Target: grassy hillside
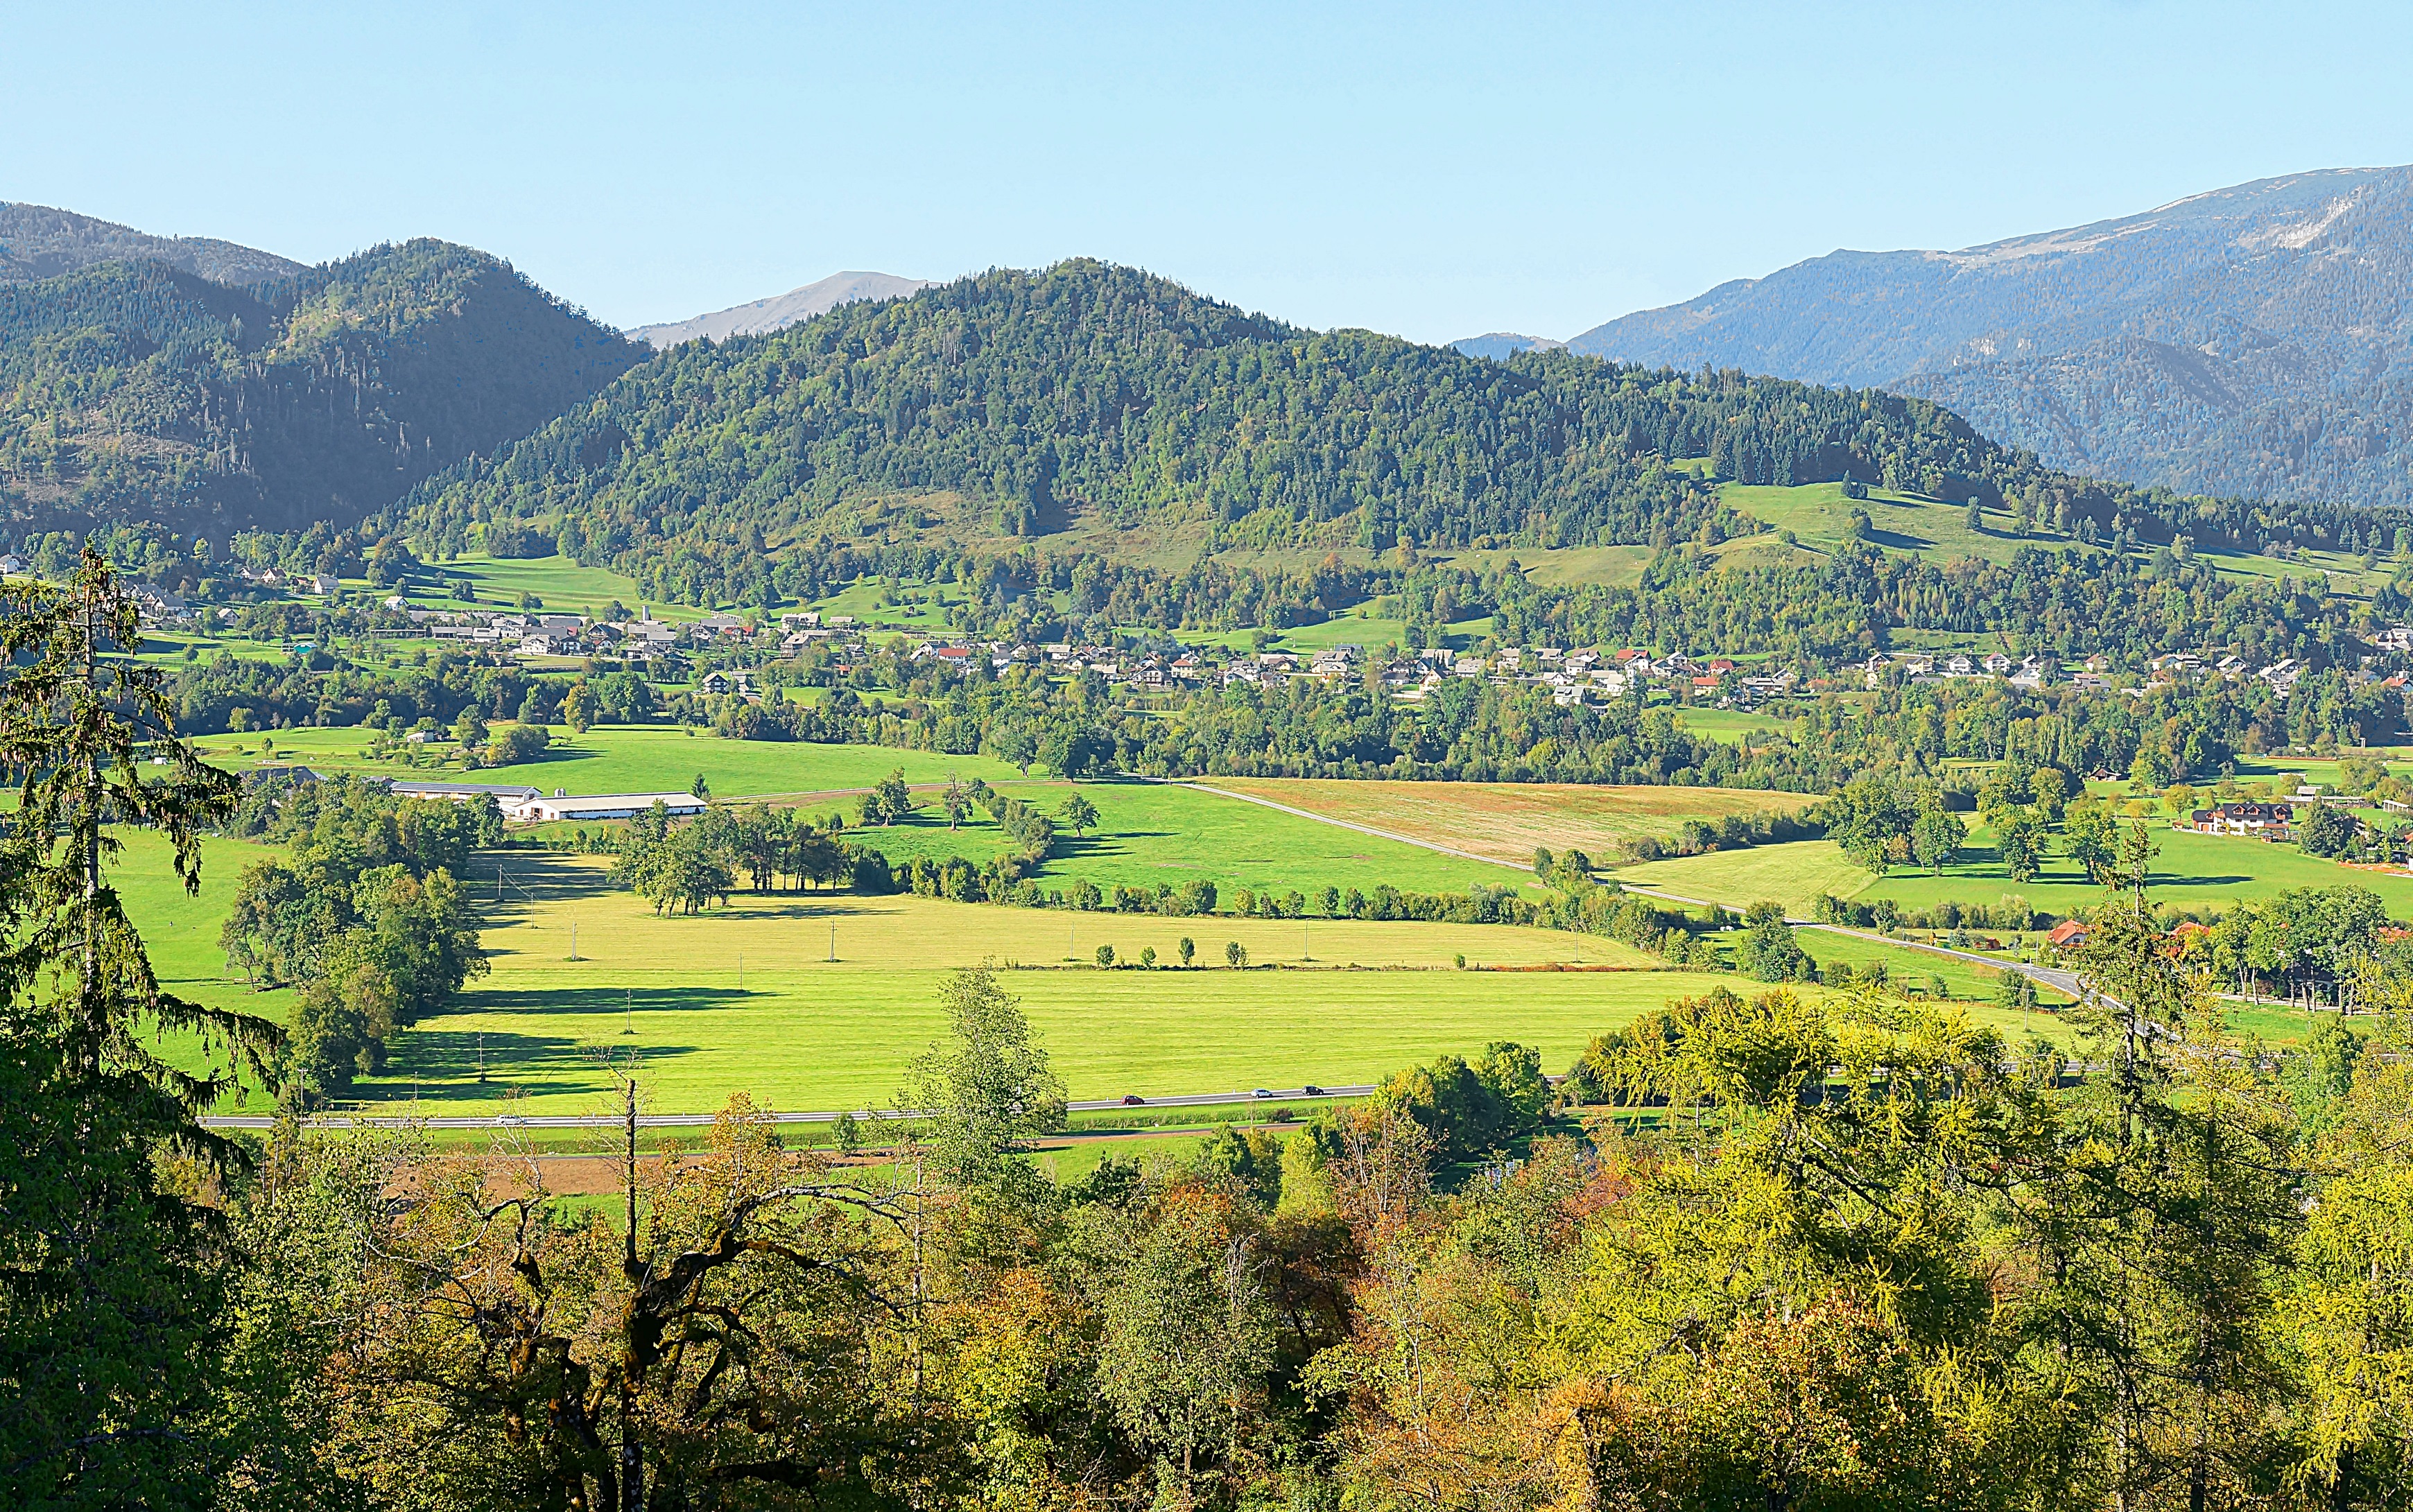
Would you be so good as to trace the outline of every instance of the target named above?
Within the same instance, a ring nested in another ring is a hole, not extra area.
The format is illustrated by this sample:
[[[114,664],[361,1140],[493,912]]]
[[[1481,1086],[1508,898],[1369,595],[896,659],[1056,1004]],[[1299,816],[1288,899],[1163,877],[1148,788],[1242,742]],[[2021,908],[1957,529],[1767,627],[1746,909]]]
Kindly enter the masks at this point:
[[[1715,523],[1723,510],[1699,459],[1737,481],[1787,484],[1894,467],[1995,496],[2022,467],[1941,409],[1740,376],[1656,373],[1554,353],[1528,353],[1504,365],[1360,332],[1311,333],[1236,309],[1132,269],[1073,260],[1039,272],[994,272],[884,304],[849,306],[775,334],[669,352],[494,460],[455,469],[417,490],[406,510],[415,531],[435,539],[481,517],[546,519],[583,560],[614,563],[658,593],[752,602],[784,554],[827,543],[1004,543],[1019,538],[1171,568],[1211,554],[1236,563],[1340,551],[1591,553],[1534,565],[1567,581],[1617,581],[1638,570],[1637,552]]]
[[[2020,550],[2036,547],[2098,552],[2043,524],[2023,537],[2017,532],[2015,511],[2000,507],[1981,509],[1981,528],[1972,529],[1967,522],[1967,502],[1870,487],[1865,499],[1846,499],[1840,482],[1786,486],[1724,483],[1719,496],[1728,506],[1780,531],[1793,532],[1798,547],[1766,536],[1748,536],[1719,547],[1720,559],[1730,565],[1799,565],[1833,553],[1848,540],[1852,511],[1866,510],[1873,528],[1873,542],[1882,547],[1952,561],[1970,557],[2007,567]],[[2245,578],[2325,576],[2334,591],[2365,596],[2387,581],[2386,571],[2365,571],[2357,556],[2334,550],[2303,550],[2287,559],[2215,547],[2201,554],[2226,575]]]

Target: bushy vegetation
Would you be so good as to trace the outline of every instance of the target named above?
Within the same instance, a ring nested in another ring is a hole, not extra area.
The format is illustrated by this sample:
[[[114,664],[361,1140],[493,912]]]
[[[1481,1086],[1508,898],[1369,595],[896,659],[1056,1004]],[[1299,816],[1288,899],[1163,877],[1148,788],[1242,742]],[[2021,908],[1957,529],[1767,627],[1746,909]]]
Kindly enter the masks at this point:
[[[463,886],[473,848],[500,838],[503,823],[491,797],[479,804],[394,798],[380,788],[350,778],[320,783],[284,778],[260,781],[246,794],[229,828],[266,840],[283,852],[247,866],[219,937],[230,967],[258,987],[298,986],[280,1086],[305,1101],[341,1092],[356,1075],[377,1075],[398,1031],[449,1007],[465,983],[486,972],[473,911]]]

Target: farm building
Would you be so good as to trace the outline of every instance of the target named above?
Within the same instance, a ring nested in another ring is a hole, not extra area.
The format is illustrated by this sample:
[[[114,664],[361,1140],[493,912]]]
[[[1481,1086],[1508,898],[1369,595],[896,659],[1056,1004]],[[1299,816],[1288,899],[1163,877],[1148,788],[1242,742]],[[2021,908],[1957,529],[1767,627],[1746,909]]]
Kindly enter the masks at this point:
[[[507,810],[515,804],[540,796],[541,790],[526,785],[506,785],[408,779],[393,779],[387,786],[395,796],[472,802],[490,795]]]
[[[659,801],[673,817],[699,814],[706,808],[705,801],[686,793],[656,793],[568,796],[558,791],[549,798],[530,791],[526,799],[506,808],[507,818],[528,823],[567,820],[587,822],[631,818],[649,809]]]
[[[2287,803],[2237,803],[2219,804],[2210,808],[2194,810],[2191,817],[2194,829],[2209,834],[2250,836],[2283,840],[2291,837],[2292,808]]]
[[[2088,926],[2081,921],[2071,919],[2057,925],[2046,937],[2046,944],[2056,951],[2070,951],[2081,947],[2091,932]]]

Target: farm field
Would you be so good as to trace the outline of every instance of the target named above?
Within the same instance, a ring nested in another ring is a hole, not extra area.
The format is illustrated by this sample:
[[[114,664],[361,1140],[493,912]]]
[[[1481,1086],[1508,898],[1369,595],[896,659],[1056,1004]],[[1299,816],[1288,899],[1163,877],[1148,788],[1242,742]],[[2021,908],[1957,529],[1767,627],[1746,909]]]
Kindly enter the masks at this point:
[[[1186,786],[1100,779],[1077,784],[1100,814],[1099,826],[1085,838],[1065,832],[1039,876],[1057,886],[1083,878],[1103,886],[1175,884],[1201,876],[1223,887],[1312,891],[1327,885],[1369,891],[1384,882],[1413,892],[1467,892],[1476,885],[1515,886],[1523,881],[1498,867],[1354,832]],[[471,772],[371,763],[360,759],[366,734],[350,729],[274,731],[274,761],[389,776],[561,788],[572,793],[687,792],[699,774],[721,800],[761,796],[797,800],[817,815],[835,808],[853,820],[852,791],[871,787],[897,767],[924,789],[978,777],[1054,814],[1075,789],[1070,782],[1022,779],[1013,766],[993,758],[866,746],[733,741],[661,727],[598,727],[578,737],[556,728],[556,745],[537,762]],[[1014,845],[984,809],[952,832],[940,809],[926,802],[911,822],[853,833],[894,861],[957,856],[983,862]],[[260,735],[213,737],[199,744],[214,763],[237,771],[263,763]],[[1705,790],[1651,789],[1648,793],[1698,793]]]
[[[1850,863],[1832,841],[1817,840],[1704,854],[1621,868],[1615,875],[1624,882],[1739,906],[1763,898],[1778,900],[1804,914],[1821,892],[1865,902],[1887,897],[1908,907],[1927,908],[1947,899],[1988,903],[2015,893],[2035,907],[2061,913],[2100,901],[2104,893],[2065,857],[2056,856],[2031,881],[2014,884],[2005,873],[1982,824],[1971,823],[1970,850],[1941,877],[1901,869],[1878,880]],[[2413,877],[2378,873],[2304,855],[2290,846],[2156,827],[2153,897],[2181,908],[2224,908],[2233,902],[2307,886],[2359,885],[2379,894],[2396,917],[2413,916]]]
[[[467,577],[475,586],[481,608],[515,608],[521,593],[532,593],[541,599],[546,612],[601,615],[614,599],[634,615],[643,600],[658,620],[701,618],[707,611],[684,605],[654,603],[644,596],[635,580],[601,567],[586,567],[565,556],[525,558],[497,558],[473,554],[434,564],[451,577]],[[472,605],[437,594],[422,592],[408,596],[419,607],[469,609]],[[388,591],[372,587],[363,580],[348,580],[347,588],[381,597]]]
[[[1053,886],[1082,878],[1104,886],[1173,884],[1202,877],[1227,890],[1237,886],[1313,892],[1325,886],[1369,891],[1384,882],[1412,892],[1470,892],[1474,886],[1516,887],[1529,881],[1499,867],[1358,833],[1196,788],[1131,780],[1098,780],[1076,786],[1100,814],[1099,827],[1084,838],[1059,829],[1057,847],[1037,875]],[[1013,844],[983,809],[958,831],[948,831],[942,812],[925,807],[910,823],[853,832],[853,838],[879,849],[893,861],[921,855],[984,860]],[[1049,781],[999,782],[999,790],[1058,815],[1075,784]]]
[[[1862,973],[1870,963],[1882,962],[1893,982],[1924,986],[1933,977],[1942,977],[1955,1000],[1991,1001],[1997,988],[2001,973],[1964,960],[1901,944],[1883,943],[1813,926],[1796,930],[1803,949],[1823,965],[1838,961],[1847,963]],[[2039,983],[2039,1001],[2050,1004],[2066,1001],[2065,996]]]
[[[1357,823],[1527,868],[1536,848],[1581,849],[1599,858],[1624,838],[1670,835],[1687,818],[1791,811],[1813,801],[1803,795],[1755,791],[1660,786],[1374,781],[1303,778],[1215,778],[1198,780],[1202,787],[1281,803],[1348,823]]]
[[[1510,1037],[1535,1044],[1556,1070],[1592,1036],[1675,996],[1759,986],[1731,976],[1677,971],[1616,942],[1554,931],[1465,926],[1073,913],[837,894],[740,896],[727,912],[695,918],[658,918],[637,898],[600,884],[600,859],[511,853],[508,901],[486,907],[493,975],[467,987],[461,1008],[403,1034],[387,1075],[358,1085],[359,1103],[376,1111],[495,1112],[508,1093],[528,1113],[588,1111],[609,1080],[594,1060],[599,1049],[639,1051],[660,1111],[707,1111],[740,1088],[784,1108],[886,1104],[911,1056],[940,1030],[935,996],[947,970],[988,956],[1004,966],[1076,1098],[1369,1080],[1407,1063]],[[134,836],[121,883],[172,991],[282,1018],[289,995],[253,992],[225,972],[215,931],[242,865],[263,851],[236,841],[211,842],[202,897],[187,900],[167,877],[163,847]],[[2015,1033],[2026,1027],[1991,1006],[1991,984],[1980,969],[1909,950],[1809,931],[1804,943],[1821,959],[1884,960],[1899,981],[1942,974],[1973,1015]],[[1098,971],[1090,963],[1100,943],[1127,962],[1154,947],[1159,969]],[[1169,970],[1184,934],[1197,942],[1199,969]],[[1226,941],[1246,946],[1251,970],[1222,966]],[[472,871],[473,885],[492,879],[490,852]]]
[[[1754,734],[1784,734],[1793,723],[1795,717],[1777,706],[1751,710],[1710,708],[1684,708],[1677,715],[1680,726],[1695,734],[1728,744],[1739,744]],[[1803,802],[1815,801],[1805,795]]]
[[[740,1087],[789,1107],[885,1102],[909,1059],[940,1029],[936,994],[945,971],[983,959],[1049,969],[1009,971],[1076,1096],[1216,1090],[1288,1076],[1288,1083],[1363,1080],[1412,1060],[1521,1034],[1547,1038],[1562,1060],[1603,1026],[1599,1013],[1625,1014],[1710,985],[1611,941],[1552,931],[1467,926],[1238,920],[1038,911],[852,895],[740,895],[726,912],[691,918],[658,918],[640,898],[602,884],[600,858],[511,856],[507,902],[488,905],[484,937],[494,973],[466,988],[461,1009],[404,1034],[389,1075],[361,1085],[363,1102],[491,1107],[509,1087],[526,1091],[540,1109],[575,1112],[603,1081],[586,1048],[633,1046],[652,1057],[659,1104],[666,1110],[709,1110]],[[281,1015],[282,995],[254,994],[226,976],[214,946],[223,897],[189,900],[162,888],[143,899],[138,918],[191,995]],[[1197,941],[1201,966],[1192,971],[1063,969],[1068,952],[1086,964],[1103,943],[1131,960],[1150,945],[1170,964],[1184,934]],[[1554,964],[1624,968],[1614,971],[1482,971]],[[231,843],[218,870],[229,887],[245,847]],[[1250,971],[1222,965],[1230,941],[1249,949]],[[472,887],[492,878],[488,853],[473,870]],[[492,1081],[477,1081],[481,1037]]]
[[[382,776],[525,785],[580,793],[688,791],[697,775],[704,776],[715,796],[729,797],[817,793],[871,786],[900,766],[910,782],[943,784],[951,776],[997,781],[1019,777],[1015,768],[995,758],[872,746],[737,741],[665,726],[595,727],[581,736],[555,725],[551,747],[539,761],[471,773],[366,763],[361,754],[370,732],[355,728],[271,731],[275,761],[374,772]],[[215,763],[234,771],[262,763],[261,735],[205,736],[196,743]]]

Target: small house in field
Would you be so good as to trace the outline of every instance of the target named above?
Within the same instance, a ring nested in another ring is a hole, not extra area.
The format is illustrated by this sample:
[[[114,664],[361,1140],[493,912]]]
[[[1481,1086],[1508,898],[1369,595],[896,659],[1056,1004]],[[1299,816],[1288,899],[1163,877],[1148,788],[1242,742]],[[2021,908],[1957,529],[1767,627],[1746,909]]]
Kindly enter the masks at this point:
[[[2235,802],[2217,805],[2210,808],[2194,810],[2191,816],[2192,826],[2200,833],[2249,837],[2283,840],[2290,838],[2293,809],[2288,804]]]
[[[2046,944],[2053,950],[2065,952],[2082,947],[2091,933],[2090,927],[2080,920],[2069,919],[2056,926],[2046,935]]]

